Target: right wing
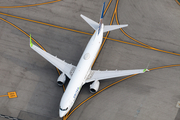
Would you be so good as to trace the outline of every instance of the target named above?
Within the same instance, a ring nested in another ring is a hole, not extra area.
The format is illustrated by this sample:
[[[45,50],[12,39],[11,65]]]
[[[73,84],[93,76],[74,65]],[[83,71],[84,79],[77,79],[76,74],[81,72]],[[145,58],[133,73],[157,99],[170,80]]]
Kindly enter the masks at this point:
[[[146,69],[136,69],[134,70],[121,70],[107,71],[103,71],[91,70],[91,72],[88,77],[86,81],[84,82],[87,83],[92,82],[97,80],[101,80],[113,78],[118,77],[126,76],[136,74],[143,73],[150,70]]]
[[[58,58],[57,57],[50,54],[40,48],[35,45],[33,45],[31,39],[31,34],[30,37],[30,47],[39,54],[47,60],[53,65],[63,72],[65,74],[70,78],[71,78],[76,67],[74,65],[66,63],[66,62]]]

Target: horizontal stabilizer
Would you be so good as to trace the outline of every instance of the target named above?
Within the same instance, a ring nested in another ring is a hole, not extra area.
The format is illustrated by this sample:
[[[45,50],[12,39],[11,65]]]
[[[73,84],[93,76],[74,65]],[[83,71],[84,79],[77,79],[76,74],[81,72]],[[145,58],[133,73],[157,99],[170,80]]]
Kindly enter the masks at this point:
[[[103,32],[105,32],[115,30],[120,28],[127,27],[129,25],[127,24],[123,25],[105,25],[104,28]]]
[[[96,22],[85,16],[81,14],[80,16],[91,26],[94,30],[97,30],[99,26],[100,25]]]

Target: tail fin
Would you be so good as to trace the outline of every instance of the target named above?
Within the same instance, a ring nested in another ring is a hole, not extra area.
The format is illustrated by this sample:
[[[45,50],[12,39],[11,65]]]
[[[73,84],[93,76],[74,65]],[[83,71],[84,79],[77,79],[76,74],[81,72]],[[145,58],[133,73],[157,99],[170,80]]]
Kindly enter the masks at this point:
[[[101,25],[103,24],[104,11],[105,7],[105,2],[104,2],[101,14],[99,23],[96,22],[85,16],[81,14],[80,16],[95,30],[99,29],[98,30],[98,35],[101,29]],[[117,29],[129,26],[126,24],[124,25],[105,25],[104,28],[103,32],[111,31]]]
[[[103,23],[104,12],[105,2],[104,2],[102,10],[100,19],[99,24],[99,25],[98,29],[99,27],[98,31],[98,35],[100,33],[101,29],[101,27]]]
[[[104,15],[105,2],[104,1],[103,6],[100,19],[103,19]]]
[[[91,26],[94,30],[98,30],[96,29],[101,28],[100,26],[101,26],[104,12],[105,2],[104,2],[101,15],[100,20],[100,22],[98,23],[85,16],[81,14],[80,16]],[[100,30],[101,29],[99,29],[99,30]]]

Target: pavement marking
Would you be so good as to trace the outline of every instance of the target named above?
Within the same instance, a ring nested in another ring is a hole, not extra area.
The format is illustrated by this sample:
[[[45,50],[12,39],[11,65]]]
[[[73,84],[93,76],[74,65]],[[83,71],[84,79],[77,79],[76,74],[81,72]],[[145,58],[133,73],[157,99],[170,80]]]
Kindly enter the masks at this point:
[[[0,95],[0,97],[4,97],[9,95]]]
[[[61,1],[62,0],[55,0],[53,1],[47,2],[35,4],[28,5],[16,6],[0,6],[0,8],[17,8],[30,7],[42,5],[49,4]]]
[[[35,20],[30,19],[17,16],[4,13],[0,12],[1,15],[9,16],[10,17],[19,19],[27,21],[36,23],[44,25],[53,27],[62,29],[74,32],[82,33],[83,34],[91,35],[93,34],[81,31],[68,28],[63,27],[56,25],[55,25],[48,23],[42,22]]]
[[[127,42],[126,43],[126,44],[130,44],[136,46],[142,47],[153,50],[166,53],[175,55],[180,56],[180,54],[178,53],[176,53],[168,51],[163,50],[150,46],[135,39],[129,35],[121,28],[120,27],[121,32],[126,36],[132,40],[140,44],[142,44],[140,45],[135,44]],[[119,26],[119,22],[118,17],[116,12],[116,22]],[[143,45],[145,46],[140,46]],[[120,40],[120,42],[121,42],[121,41]]]
[[[106,7],[105,12],[104,10],[103,16],[104,16],[109,8],[109,7],[112,2],[112,0],[110,0]]]
[[[178,4],[180,5],[180,0],[175,0],[177,3]]]
[[[13,92],[8,92],[8,97],[11,98],[17,98],[17,95],[15,91]]]
[[[136,42],[142,45],[149,47],[152,47],[139,41],[135,39],[129,35],[121,28],[120,27],[121,32],[126,36]],[[116,22],[119,26],[120,25],[118,17],[117,13],[118,14],[118,13],[117,11],[116,13],[116,18],[115,16],[116,20]],[[117,10],[118,12],[118,8]]]
[[[91,35],[92,37],[93,34],[77,30],[63,27],[56,25],[55,25],[48,23],[42,22],[30,19],[21,17],[8,14],[0,12],[1,15],[3,15],[19,19],[27,21],[36,23],[49,26],[62,29],[70,31],[84,34],[89,35]],[[147,45],[145,46],[129,42],[123,41],[124,40],[119,40],[111,38],[108,38],[106,39],[111,40],[119,42],[126,44],[127,44],[140,47],[153,50],[166,53],[174,55],[180,56],[180,54],[178,53],[176,53],[164,50],[159,49],[154,47],[148,46]]]
[[[12,23],[0,17],[0,19],[14,27],[23,33],[28,37],[30,37],[30,35],[23,30]],[[45,51],[46,51],[44,47],[41,45],[32,37],[31,39],[42,49]],[[57,67],[56,69],[57,71],[60,76],[60,73]],[[65,88],[63,84],[63,89],[65,92]]]
[[[10,98],[17,98],[17,95],[15,91],[13,92],[8,92],[8,95],[0,95],[0,97],[4,97],[8,96]]]

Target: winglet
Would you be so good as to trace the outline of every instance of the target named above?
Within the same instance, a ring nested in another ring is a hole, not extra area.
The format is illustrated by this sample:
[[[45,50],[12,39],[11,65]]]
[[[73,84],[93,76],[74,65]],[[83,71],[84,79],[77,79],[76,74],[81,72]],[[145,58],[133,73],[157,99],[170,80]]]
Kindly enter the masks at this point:
[[[143,72],[150,71],[148,69],[144,69]]]
[[[31,38],[31,33],[30,35],[30,47],[34,46],[33,45]]]
[[[143,70],[143,72],[149,71],[148,66],[149,68],[150,60],[146,68],[146,69]]]

